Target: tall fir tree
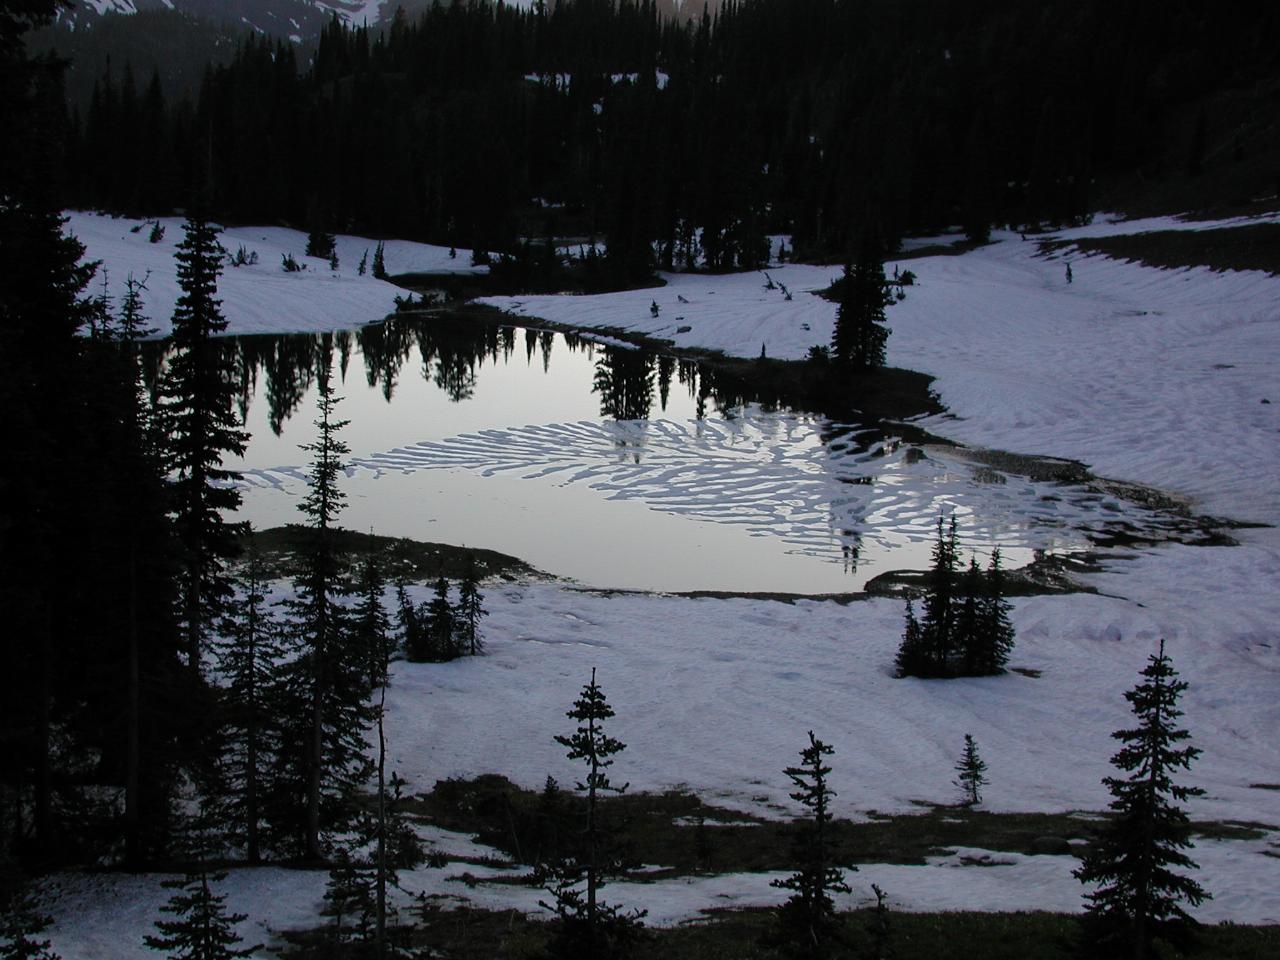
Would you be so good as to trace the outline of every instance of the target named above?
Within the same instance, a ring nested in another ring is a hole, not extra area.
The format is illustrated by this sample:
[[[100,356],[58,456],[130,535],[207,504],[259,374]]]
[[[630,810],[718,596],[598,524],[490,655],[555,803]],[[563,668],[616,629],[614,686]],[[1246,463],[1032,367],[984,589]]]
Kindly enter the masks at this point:
[[[85,547],[96,556],[119,557],[118,580],[104,571],[99,575],[104,595],[95,606],[102,621],[117,619],[123,635],[116,646],[106,635],[96,638],[105,672],[124,667],[126,707],[123,751],[124,781],[124,863],[137,869],[149,854],[162,848],[171,824],[172,796],[181,754],[190,754],[192,722],[208,705],[201,688],[175,676],[181,650],[175,622],[177,575],[169,522],[165,513],[164,442],[145,380],[141,360],[141,340],[154,333],[144,312],[145,280],[129,274],[117,318],[104,313],[100,335],[87,345],[100,374],[92,390],[111,415],[98,428],[99,460],[104,465],[100,481],[91,484],[98,516],[114,519],[95,552],[92,534],[86,530]]]
[[[819,740],[809,731],[809,745],[801,751],[801,764],[784,770],[797,789],[790,796],[808,809],[808,817],[799,823],[793,855],[799,869],[789,877],[771,882],[773,886],[793,892],[779,910],[777,935],[778,943],[795,956],[817,960],[831,956],[840,940],[840,927],[831,894],[849,893],[850,889],[844,881],[845,872],[836,865],[830,801],[835,794],[826,784],[831,770],[824,758],[834,753],[833,748]]]
[[[852,265],[846,264],[841,284],[841,292],[831,345],[831,353],[835,360],[858,370],[866,370],[883,366],[886,358],[886,347],[890,329],[886,326],[885,308],[896,301],[884,276],[883,260],[878,244],[868,239],[861,244],[858,257]]]
[[[949,676],[953,671],[953,659],[957,652],[954,645],[955,633],[958,552],[956,519],[953,515],[944,532],[944,523],[941,516],[937,519],[936,536],[920,628],[923,648],[926,652],[927,672],[923,675],[936,677]]]
[[[326,339],[319,359],[317,438],[301,448],[312,454],[308,493],[298,508],[308,519],[309,541],[300,574],[294,581],[294,597],[286,604],[298,652],[285,676],[285,689],[295,708],[285,744],[301,809],[305,811],[301,829],[301,847],[305,856],[316,861],[324,859],[323,832],[339,826],[351,814],[350,801],[354,791],[370,774],[365,735],[370,723],[368,664],[363,651],[352,640],[351,613],[342,601],[348,591],[345,562],[338,549],[334,535],[337,518],[346,500],[337,482],[348,447],[337,434],[348,422],[335,417],[337,402],[331,383],[332,343]]]
[[[626,745],[605,733],[604,722],[615,715],[592,670],[591,680],[566,716],[578,723],[576,730],[568,736],[556,735],[555,741],[568,749],[568,759],[585,763],[587,775],[577,783],[577,789],[585,795],[585,821],[582,833],[581,853],[563,860],[544,871],[553,903],[541,902],[541,906],[555,912],[550,953],[560,960],[606,960],[624,955],[638,938],[646,911],[625,912],[621,906],[604,902],[599,895],[608,878],[618,872],[622,865],[611,842],[611,832],[603,821],[600,801],[604,794],[622,794],[628,785],[614,786],[607,772],[615,757]]]
[[[983,591],[978,607],[976,638],[977,642],[969,657],[969,674],[978,676],[999,674],[1003,672],[1016,641],[1015,631],[1010,616],[1012,608],[1005,596],[1005,581],[999,547],[993,550],[983,584]]]
[[[95,266],[81,262],[84,246],[64,232],[58,191],[61,160],[62,60],[29,57],[26,33],[51,23],[64,5],[54,0],[6,4],[0,20],[0,129],[5,131],[5,147],[0,152],[0,396],[10,434],[0,454],[0,605],[5,611],[5,634],[24,641],[10,643],[4,678],[0,682],[0,719],[13,760],[4,772],[4,782],[30,801],[33,835],[22,853],[43,860],[64,846],[57,800],[61,781],[56,733],[64,703],[81,699],[78,690],[67,690],[62,666],[79,658],[74,639],[79,632],[76,575],[68,568],[79,556],[84,523],[93,519],[80,509],[85,480],[82,439],[94,429],[85,416],[96,409],[90,398],[80,396],[79,382],[92,371],[85,364],[84,339],[77,335],[94,308],[84,293]]]
[[[172,351],[163,388],[163,415],[168,444],[166,467],[172,477],[170,503],[184,564],[180,615],[185,635],[188,666],[193,675],[199,675],[204,644],[232,589],[226,563],[237,555],[238,527],[225,516],[239,508],[241,493],[229,483],[238,475],[222,467],[226,455],[243,455],[248,438],[234,410],[235,388],[229,357],[213,339],[227,327],[216,295],[224,251],[218,240],[219,230],[195,211],[184,224],[185,238],[177,246],[177,279],[181,291],[172,320]]]
[[[1092,935],[1100,945],[1129,955],[1138,960],[1151,956],[1151,942],[1157,935],[1182,931],[1195,922],[1181,905],[1197,906],[1210,896],[1187,872],[1198,867],[1183,851],[1191,846],[1189,818],[1180,804],[1204,793],[1200,788],[1179,785],[1173,778],[1180,771],[1186,771],[1201,751],[1185,743],[1191,734],[1176,724],[1182,712],[1176,704],[1189,685],[1178,678],[1161,640],[1158,653],[1151,655],[1137,685],[1125,694],[1138,723],[1134,728],[1117,730],[1112,736],[1124,744],[1110,762],[1125,775],[1103,778],[1113,798],[1110,807],[1113,813],[1074,876],[1093,888],[1085,897]]]
[[[244,848],[246,860],[253,865],[261,861],[263,843],[262,826],[265,799],[269,791],[268,778],[279,750],[279,708],[273,697],[281,653],[281,627],[266,601],[263,564],[251,539],[237,594],[229,607],[221,629],[219,673],[224,679],[222,698],[224,714],[222,771],[224,796],[222,813],[232,839]]]
[[[985,648],[980,613],[981,606],[985,599],[985,583],[975,555],[971,555],[970,563],[960,578],[954,621],[954,647],[957,659],[963,667],[963,672],[967,675],[975,674],[977,662],[983,658]]]
[[[461,645],[465,654],[475,656],[483,652],[483,638],[479,628],[480,619],[488,615],[483,606],[484,595],[479,591],[479,580],[475,559],[471,558],[459,589],[459,597],[457,612]]]
[[[353,610],[353,642],[362,651],[367,664],[367,676],[370,689],[375,689],[386,683],[388,666],[391,655],[391,625],[384,601],[386,586],[382,557],[371,550],[360,562],[356,587],[357,601]]]
[[[458,655],[457,619],[455,609],[449,598],[450,585],[447,579],[440,577],[436,582],[434,595],[426,607],[426,619],[427,629],[430,640],[430,659],[434,662],[445,662],[455,659]]]

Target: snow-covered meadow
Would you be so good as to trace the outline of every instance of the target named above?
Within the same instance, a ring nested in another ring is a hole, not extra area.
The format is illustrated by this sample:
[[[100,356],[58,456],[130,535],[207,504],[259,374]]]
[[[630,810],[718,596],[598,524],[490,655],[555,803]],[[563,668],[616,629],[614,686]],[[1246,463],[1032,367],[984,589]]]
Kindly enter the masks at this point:
[[[923,422],[933,433],[965,443],[1081,460],[1100,476],[1155,486],[1204,514],[1269,526],[1234,531],[1239,547],[1172,545],[1102,557],[1102,571],[1079,578],[1096,592],[1016,600],[1014,665],[1029,674],[947,681],[895,680],[890,669],[901,631],[901,604],[885,599],[848,604],[591,593],[548,582],[487,585],[488,655],[443,665],[397,665],[389,695],[391,765],[419,791],[441,778],[498,772],[527,787],[574,775],[553,735],[568,732],[564,713],[594,667],[617,715],[610,730],[628,744],[614,771],[641,791],[683,787],[718,805],[776,817],[792,812],[782,768],[793,762],[810,728],[833,745],[837,813],[850,817],[954,800],[953,769],[965,732],[974,736],[990,769],[985,807],[1002,811],[1098,810],[1106,806],[1111,734],[1129,718],[1123,696],[1161,637],[1189,688],[1183,703],[1194,743],[1205,751],[1187,779],[1207,792],[1189,805],[1194,819],[1257,821],[1273,828],[1263,841],[1204,841],[1193,851],[1213,900],[1193,912],[1205,920],[1280,924],[1280,563],[1280,278],[1250,272],[1163,270],[1064,251],[1047,258],[1016,234],[998,233],[993,244],[967,254],[903,260],[918,281],[890,312],[889,363],[929,373],[948,413]],[[663,288],[597,296],[490,298],[493,306],[575,327],[627,331],[742,356],[797,358],[830,339],[835,306],[813,294],[836,278],[837,268],[787,264],[767,271],[791,291],[766,290],[764,274],[668,276]],[[339,237],[342,276],[279,273],[280,252],[301,253],[304,237],[289,231],[248,229],[224,234],[223,245],[258,248],[260,266],[227,270],[220,291],[233,332],[336,329],[386,313],[396,288],[353,274],[365,241]],[[1078,909],[1081,891],[1069,857],[996,855],[999,866],[963,869],[956,853],[917,867],[868,865],[854,879],[856,903],[878,882],[903,909]],[[59,878],[54,945],[65,958],[146,956],[140,941],[164,897],[155,878]],[[618,900],[650,908],[653,922],[675,923],[707,907],[778,902],[767,875],[737,875],[618,887]],[[316,921],[323,877],[272,869],[234,873],[231,906],[251,913],[245,936]],[[162,291],[172,290],[171,251],[128,232],[129,222],[75,215],[71,226],[119,285],[128,271],[152,270],[153,318],[165,320]],[[455,894],[479,905],[537,910],[529,889],[452,883],[447,869],[411,873],[408,887]],[[442,250],[387,243],[390,271],[447,269]],[[1170,220],[1117,223],[1103,219],[1061,237],[1215,226]],[[438,835],[445,850],[465,839]],[[172,223],[165,244],[181,237]]]
[[[231,333],[301,333],[345,329],[380,320],[395,309],[395,297],[404,291],[389,282],[373,278],[371,269],[378,240],[346,235],[337,236],[338,271],[331,271],[328,260],[305,256],[307,233],[282,227],[229,227],[220,234],[220,243],[233,256],[242,246],[246,254],[256,253],[259,262],[238,267],[225,266],[217,290]],[[128,276],[145,281],[144,303],[147,316],[160,335],[167,335],[175,303],[179,297],[174,258],[176,248],[183,238],[182,219],[170,217],[147,221],[71,211],[65,228],[86,246],[85,260],[102,262],[91,293],[101,293],[104,278],[109,296],[118,304],[125,293]],[[389,239],[383,244],[387,274],[420,273],[471,273],[487,271],[487,267],[471,267],[471,251],[458,249],[455,258],[449,258],[449,248]],[[306,267],[300,272],[284,273],[281,259],[287,254]],[[153,222],[164,227],[163,238],[156,243],[149,242]],[[364,256],[368,257],[366,274],[359,276],[357,267]]]

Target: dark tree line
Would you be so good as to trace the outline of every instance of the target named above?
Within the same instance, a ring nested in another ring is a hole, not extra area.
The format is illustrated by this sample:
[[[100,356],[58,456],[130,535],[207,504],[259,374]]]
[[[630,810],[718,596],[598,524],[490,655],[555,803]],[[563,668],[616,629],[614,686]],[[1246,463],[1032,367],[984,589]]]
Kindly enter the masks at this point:
[[[8,851],[29,864],[52,862],[121,842],[125,857],[135,857],[168,831],[170,783],[182,746],[190,741],[199,691],[182,669],[176,631],[176,565],[155,431],[139,390],[137,338],[142,332],[135,299],[115,306],[86,292],[95,268],[79,263],[84,248],[61,233],[58,185],[62,168],[61,63],[28,58],[21,43],[24,31],[53,17],[52,1],[7,5],[0,23],[0,126],[7,132],[0,172],[0,390],[12,430],[0,458],[0,606],[5,612],[6,673],[0,687],[0,808]],[[123,805],[106,806],[95,787],[106,782],[121,788]]]
[[[66,199],[78,205],[151,213],[185,205],[195,186],[211,184],[213,214],[239,222],[288,222],[312,231],[365,231],[516,254],[519,236],[594,235],[608,240],[603,266],[611,283],[633,283],[655,268],[703,263],[711,269],[751,268],[766,260],[768,233],[793,233],[800,253],[846,257],[869,231],[891,249],[904,232],[961,223],[980,241],[992,223],[1066,222],[1089,211],[1094,180],[1165,177],[1171,154],[1222,155],[1223,130],[1181,146],[1180,112],[1203,94],[1274,75],[1280,15],[1261,13],[1245,32],[1209,4],[993,3],[977,7],[930,0],[852,3],[833,0],[748,0],[723,4],[713,17],[663,18],[649,0],[568,0],[528,10],[484,3],[435,5],[415,21],[403,16],[377,32],[330,23],[313,49],[248,35],[227,62],[208,65],[194,97],[174,96],[158,76],[136,74],[117,59],[69,114],[74,176]]]
[[[343,337],[321,339],[312,358],[321,387],[320,440],[306,448],[313,458],[310,495],[302,502],[312,530],[287,606],[268,603],[263,572],[252,557],[241,562],[236,490],[223,461],[244,448],[238,358],[213,339],[223,326],[216,287],[225,256],[216,231],[196,210],[189,214],[178,256],[179,297],[169,355],[161,368],[143,362],[145,278],[129,277],[121,303],[93,294],[81,244],[63,235],[58,205],[60,62],[27,58],[20,43],[23,31],[54,16],[54,2],[6,5],[0,20],[0,115],[12,135],[0,163],[0,389],[13,431],[0,456],[0,586],[7,667],[0,691],[0,807],[4,835],[0,866],[33,867],[106,859],[133,866],[190,853],[193,830],[206,836],[204,851],[325,859],[354,816],[353,793],[368,786],[372,691],[385,682],[391,647],[377,571],[356,572],[331,535],[342,501],[337,479],[343,451],[330,381],[335,343],[344,368]],[[480,595],[473,583],[463,602],[468,651],[479,652]]]

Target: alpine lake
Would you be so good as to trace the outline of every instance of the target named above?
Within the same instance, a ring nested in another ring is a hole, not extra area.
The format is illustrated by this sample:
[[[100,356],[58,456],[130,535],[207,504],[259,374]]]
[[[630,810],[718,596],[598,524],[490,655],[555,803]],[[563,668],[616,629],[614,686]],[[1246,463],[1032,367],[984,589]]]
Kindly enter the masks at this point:
[[[333,334],[229,336],[218,341],[232,356],[240,387],[240,410],[251,438],[244,455],[225,464],[242,474],[243,503],[238,517],[261,529],[299,522],[310,455],[299,447],[316,439],[317,370],[329,356],[343,441],[350,447],[341,487],[348,500],[339,522],[349,530],[499,551],[591,589],[815,595],[851,594],[928,568],[939,516],[955,516],[965,564],[972,553],[983,566],[997,545],[1007,569],[1045,566],[1114,546],[1174,539],[1197,542],[1215,535],[1179,512],[1118,494],[1071,464],[967,450],[931,438],[911,422],[928,412],[927,390],[897,416],[862,417],[856,410],[818,413],[776,389],[760,389],[751,375],[605,337],[519,326],[465,312],[393,315],[384,321]]]

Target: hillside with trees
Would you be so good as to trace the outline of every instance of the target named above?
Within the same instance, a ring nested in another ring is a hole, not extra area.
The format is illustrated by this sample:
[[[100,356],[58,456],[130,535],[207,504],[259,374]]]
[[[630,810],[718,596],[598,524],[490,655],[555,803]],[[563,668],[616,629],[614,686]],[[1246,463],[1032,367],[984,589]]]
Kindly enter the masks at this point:
[[[659,267],[752,268],[764,261],[766,234],[794,234],[796,254],[843,259],[868,235],[893,250],[901,236],[961,223],[980,242],[992,223],[1025,226],[1078,221],[1103,204],[1190,208],[1241,203],[1280,190],[1280,13],[1260,11],[1246,31],[1205,4],[995,3],[977,7],[925,1],[857,3],[816,0],[744,0],[686,20],[664,16],[651,1],[570,0],[529,9],[480,3],[433,6],[415,18],[402,11],[386,26],[351,28],[333,18],[312,47],[252,33],[219,56],[207,44],[188,46],[176,60],[201,80],[189,96],[118,45],[109,61],[80,38],[76,54],[97,71],[68,102],[68,204],[149,215],[183,207],[194,188],[209,184],[212,214],[231,222],[283,222],[306,229],[413,238],[483,250],[514,252],[523,236],[605,238],[612,282],[629,283]],[[180,20],[155,14],[110,26],[118,34],[165,30],[170,48],[184,35]]]

